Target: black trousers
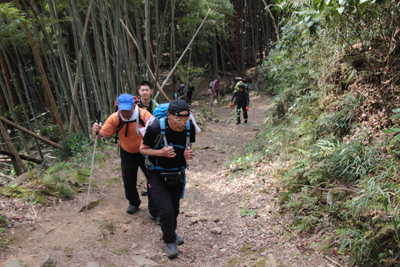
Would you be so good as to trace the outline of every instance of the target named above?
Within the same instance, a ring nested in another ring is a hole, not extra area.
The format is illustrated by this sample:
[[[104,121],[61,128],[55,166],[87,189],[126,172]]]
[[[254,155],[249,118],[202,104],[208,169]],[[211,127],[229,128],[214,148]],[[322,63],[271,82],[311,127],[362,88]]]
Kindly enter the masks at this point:
[[[186,95],[186,102],[190,104],[192,100],[192,97],[193,91],[188,91]]]
[[[240,119],[240,115],[241,109],[243,110],[243,114],[244,120],[248,119],[248,115],[246,109],[246,104],[237,104],[236,110],[237,120],[238,122],[242,121]]]
[[[183,188],[183,183],[177,185],[171,186],[167,186],[165,181],[161,177],[159,171],[156,170],[152,171],[148,171],[148,192],[150,191],[158,210],[160,221],[161,228],[163,235],[162,237],[165,243],[175,243],[176,239],[177,218],[179,213],[179,203],[182,196]]]
[[[129,202],[129,205],[139,207],[141,203],[138,192],[137,187],[137,177],[139,166],[144,173],[147,178],[147,170],[144,163],[144,158],[142,154],[138,153],[130,153],[120,148],[120,149],[122,176],[124,184],[125,194],[126,198]],[[152,196],[148,192],[148,208],[151,216],[155,218],[158,216],[157,206],[154,204]]]

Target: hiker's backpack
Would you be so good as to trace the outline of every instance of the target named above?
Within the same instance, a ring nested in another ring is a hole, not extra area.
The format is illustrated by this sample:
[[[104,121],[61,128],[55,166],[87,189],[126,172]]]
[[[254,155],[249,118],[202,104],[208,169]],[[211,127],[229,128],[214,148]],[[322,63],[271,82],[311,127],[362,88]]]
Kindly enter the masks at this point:
[[[165,122],[168,116],[167,116],[169,105],[171,103],[164,103],[159,105],[158,105],[153,112],[153,117],[155,117],[155,120],[158,120],[160,124],[161,134],[159,138],[157,138],[156,143],[153,148],[157,150],[160,149],[165,146],[166,143],[168,147],[169,146],[178,147],[183,149],[189,146],[190,146],[190,120],[187,122],[185,130],[186,130],[186,143],[185,147],[183,147],[179,145],[175,145],[171,143],[168,143],[167,139],[166,138],[166,131]],[[157,166],[157,162],[154,164],[150,162],[149,161],[147,155],[146,158],[146,164],[149,169],[152,170],[156,169],[165,170],[165,169]],[[172,170],[174,169],[170,169],[168,170]]]
[[[125,136],[126,137],[127,137],[128,129],[130,123],[139,121],[139,123],[136,123],[137,134],[139,138],[140,136],[139,129],[139,125],[141,125],[144,127],[145,127],[145,123],[142,119],[140,115],[140,110],[138,106],[139,105],[136,105],[135,110],[137,109],[137,112],[138,116],[133,120],[127,121],[123,121],[119,112],[118,110],[118,114],[119,124],[118,123],[116,134],[115,143],[117,143],[119,132],[123,127],[126,123]]]
[[[215,79],[211,79],[213,80],[210,80],[209,85],[209,89],[211,89],[211,91],[213,87],[213,83]]]
[[[148,111],[152,114],[154,110],[157,106],[158,104],[152,99],[151,99],[148,107],[144,107],[140,99],[139,101],[140,107],[147,110]]]
[[[193,83],[194,82],[189,82],[188,87],[187,85],[188,92],[190,92],[195,91],[195,87]]]

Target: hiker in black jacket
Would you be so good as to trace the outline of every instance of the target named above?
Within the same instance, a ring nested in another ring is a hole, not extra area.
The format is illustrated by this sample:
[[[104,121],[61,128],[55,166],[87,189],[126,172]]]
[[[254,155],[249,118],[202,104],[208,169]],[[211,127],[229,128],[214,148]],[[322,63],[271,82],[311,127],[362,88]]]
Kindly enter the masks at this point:
[[[195,142],[195,130],[194,125],[190,120],[190,109],[186,102],[182,99],[176,99],[171,102],[168,108],[167,119],[163,118],[150,125],[147,129],[140,147],[140,153],[149,156],[146,160],[146,165],[148,169],[148,189],[152,196],[157,207],[160,220],[161,229],[163,234],[162,238],[166,244],[166,253],[169,258],[173,258],[177,257],[179,252],[176,246],[184,244],[184,240],[176,234],[177,223],[177,219],[179,212],[179,201],[183,197],[185,185],[185,170],[187,167],[187,160],[192,160],[194,155],[191,144]]]
[[[245,89],[245,85],[246,84],[242,83],[238,85],[239,89],[239,90],[235,92],[234,93],[232,97],[231,102],[229,106],[231,109],[233,106],[233,101],[235,100],[237,119],[237,123],[235,124],[240,124],[241,120],[240,119],[240,110],[242,109],[243,111],[244,123],[247,123],[248,116],[247,112],[249,109],[249,94]]]

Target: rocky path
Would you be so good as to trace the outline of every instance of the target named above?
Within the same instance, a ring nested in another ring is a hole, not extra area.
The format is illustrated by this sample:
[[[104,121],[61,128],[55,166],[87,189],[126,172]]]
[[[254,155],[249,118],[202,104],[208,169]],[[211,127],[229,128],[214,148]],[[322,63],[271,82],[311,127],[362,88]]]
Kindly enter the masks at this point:
[[[235,156],[246,156],[246,143],[257,136],[258,129],[270,112],[271,100],[264,96],[252,94],[248,124],[235,125],[235,116],[232,109],[228,109],[230,95],[223,99],[221,107],[208,107],[209,92],[203,91],[191,105],[202,131],[197,137],[194,146],[195,158],[190,163],[185,197],[181,202],[181,213],[178,219],[177,233],[185,240],[185,244],[179,247],[180,254],[177,259],[169,260],[165,253],[165,246],[162,241],[160,227],[150,217],[146,208],[148,200],[142,196],[142,205],[137,213],[129,215],[125,212],[128,204],[125,198],[120,176],[119,160],[115,146],[111,151],[100,150],[99,153],[109,153],[108,161],[96,164],[93,178],[97,185],[91,193],[91,200],[100,199],[99,204],[85,214],[78,209],[86,203],[86,193],[82,192],[73,201],[65,201],[48,206],[30,205],[22,200],[10,200],[2,203],[4,210],[14,204],[16,216],[29,215],[31,219],[13,228],[15,240],[2,255],[0,266],[151,266],[155,265],[168,266],[336,266],[331,262],[326,262],[321,252],[307,245],[309,240],[293,232],[286,227],[287,221],[276,212],[275,201],[277,194],[274,176],[274,163],[262,158],[247,168],[234,165],[228,166],[229,160]],[[143,186],[144,180],[142,174],[139,179],[139,191]],[[49,265],[42,265],[47,257]]]

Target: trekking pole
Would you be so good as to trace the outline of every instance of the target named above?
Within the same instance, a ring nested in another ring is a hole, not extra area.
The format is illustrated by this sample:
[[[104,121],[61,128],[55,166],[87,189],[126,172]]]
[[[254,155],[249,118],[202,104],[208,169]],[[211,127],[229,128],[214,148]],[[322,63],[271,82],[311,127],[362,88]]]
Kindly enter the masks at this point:
[[[86,207],[85,212],[85,220],[84,220],[86,223],[86,214],[89,203],[89,199],[91,186],[92,175],[94,162],[95,153],[96,149],[97,141],[98,132],[96,132],[94,148],[93,153],[91,167],[90,177],[88,190],[87,199]],[[97,122],[98,124],[100,123],[101,115],[101,110],[99,110],[97,118]]]

